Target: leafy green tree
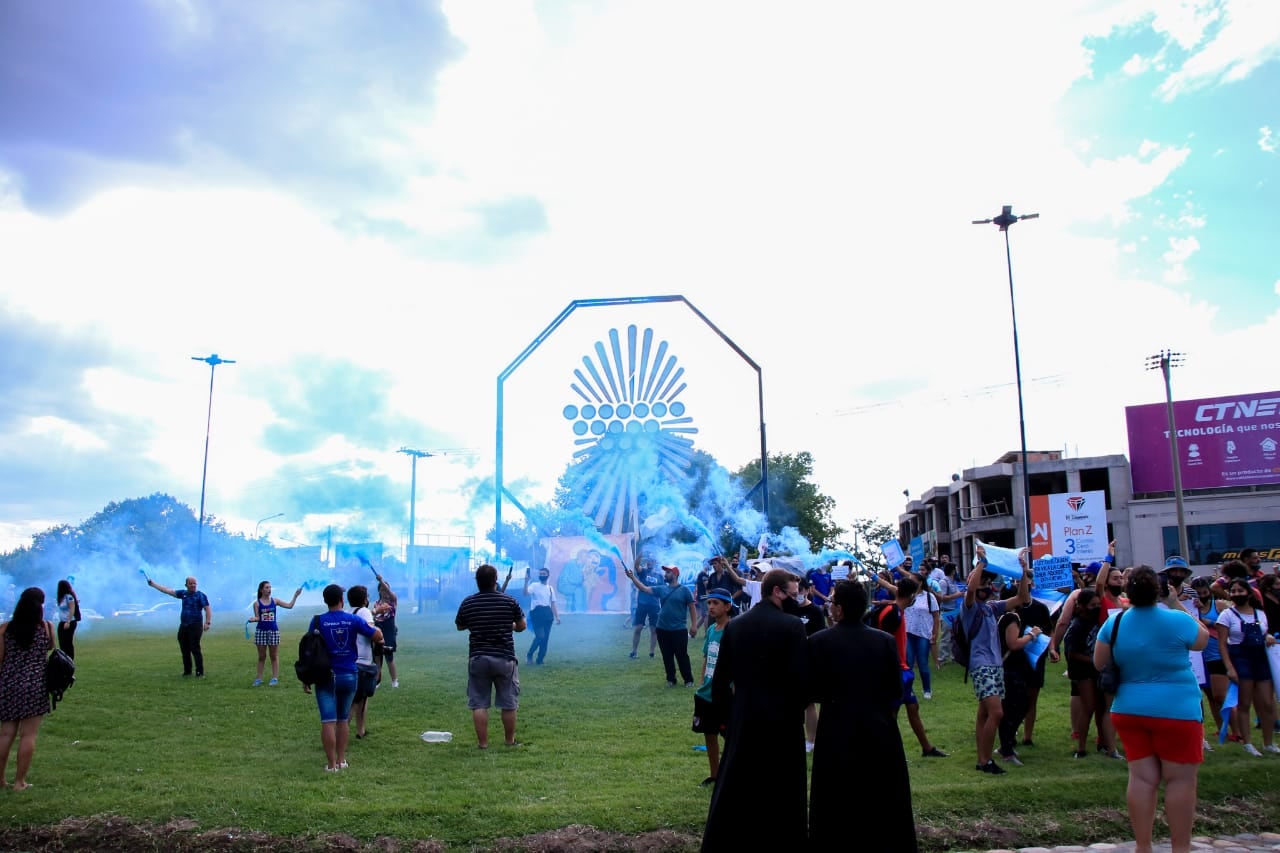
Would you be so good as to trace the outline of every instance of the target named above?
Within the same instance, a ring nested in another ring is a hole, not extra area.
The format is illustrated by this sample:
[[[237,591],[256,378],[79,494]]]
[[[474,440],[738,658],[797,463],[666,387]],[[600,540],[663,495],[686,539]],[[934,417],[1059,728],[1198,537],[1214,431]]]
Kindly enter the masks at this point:
[[[768,454],[768,490],[771,528],[775,532],[786,526],[795,527],[809,542],[814,552],[838,547],[838,538],[845,531],[832,520],[835,500],[821,493],[811,480],[813,469],[813,456],[808,451],[794,454]],[[760,481],[760,463],[757,458],[744,466],[735,474],[739,481],[748,487]]]
[[[897,532],[894,527],[874,519],[864,518],[855,518],[851,524],[849,532],[853,534],[853,541],[845,543],[843,547],[857,557],[867,567],[878,571],[887,568],[879,545],[889,540],[897,538]]]

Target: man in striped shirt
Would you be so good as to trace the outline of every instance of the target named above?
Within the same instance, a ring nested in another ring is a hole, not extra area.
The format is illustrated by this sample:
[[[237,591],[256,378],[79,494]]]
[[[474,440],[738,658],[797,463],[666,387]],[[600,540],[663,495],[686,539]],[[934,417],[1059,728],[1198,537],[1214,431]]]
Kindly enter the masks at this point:
[[[488,717],[494,694],[499,707],[507,746],[516,746],[515,733],[519,691],[518,662],[514,647],[513,632],[523,632],[526,627],[525,615],[514,598],[498,590],[497,569],[487,564],[478,567],[475,577],[479,592],[464,599],[459,607],[455,621],[456,629],[469,631],[468,706],[472,711],[479,748],[488,748]]]

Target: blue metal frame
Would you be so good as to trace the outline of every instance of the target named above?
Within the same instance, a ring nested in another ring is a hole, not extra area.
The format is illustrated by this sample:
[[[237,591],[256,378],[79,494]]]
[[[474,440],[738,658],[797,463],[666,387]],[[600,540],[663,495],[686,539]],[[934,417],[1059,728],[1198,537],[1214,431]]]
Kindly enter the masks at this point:
[[[763,384],[761,368],[753,359],[683,295],[662,295],[656,296],[574,300],[545,328],[533,340],[497,377],[495,499],[495,552],[500,552],[502,543],[502,504],[504,496],[527,517],[527,511],[506,488],[504,482],[504,383],[550,336],[576,309],[681,302],[713,331],[756,372],[757,378],[761,479],[747,494],[761,493],[762,509],[767,524],[769,523],[768,468],[766,433],[763,408]]]

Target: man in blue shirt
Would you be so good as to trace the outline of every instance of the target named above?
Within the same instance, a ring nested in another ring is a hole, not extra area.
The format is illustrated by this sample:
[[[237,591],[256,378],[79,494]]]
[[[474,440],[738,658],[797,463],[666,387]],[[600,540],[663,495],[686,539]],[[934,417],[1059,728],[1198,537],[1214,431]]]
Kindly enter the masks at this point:
[[[637,591],[637,599],[632,621],[634,627],[630,657],[636,659],[640,639],[646,623],[650,629],[649,657],[653,659],[657,640],[656,630],[660,607],[660,600],[651,593],[644,592],[643,588],[661,587],[664,578],[654,569],[651,559],[643,558],[638,562],[637,575],[641,583],[636,585]]]
[[[697,634],[697,612],[692,592],[680,583],[680,569],[675,566],[663,566],[662,570],[667,585],[662,587],[652,587],[642,583],[633,571],[628,569],[626,574],[640,593],[652,595],[662,602],[655,630],[662,655],[668,687],[676,687],[676,668],[677,664],[686,687],[695,687],[688,652],[688,640]]]
[[[322,592],[328,611],[313,618],[309,630],[318,630],[324,639],[328,651],[333,677],[331,681],[320,681],[315,684],[315,696],[321,720],[321,737],[327,760],[326,772],[336,772],[347,767],[346,752],[349,736],[349,713],[356,692],[358,681],[356,635],[369,636],[375,644],[383,641],[382,631],[354,615],[343,610],[343,587],[330,583]],[[304,692],[311,693],[310,685],[303,683]]]
[[[148,586],[180,600],[181,605],[180,625],[177,636],[183,660],[183,677],[192,676],[192,664],[194,659],[196,678],[203,677],[205,675],[201,647],[202,634],[211,628],[211,607],[206,594],[198,591],[196,577],[186,577],[184,590],[176,590],[162,586],[147,578]]]

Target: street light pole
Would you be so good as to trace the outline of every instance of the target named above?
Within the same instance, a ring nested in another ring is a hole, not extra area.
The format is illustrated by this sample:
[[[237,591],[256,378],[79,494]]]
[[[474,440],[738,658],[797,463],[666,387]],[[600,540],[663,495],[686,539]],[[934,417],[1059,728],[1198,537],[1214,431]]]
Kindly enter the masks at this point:
[[[1010,226],[1022,220],[1039,218],[1039,213],[1020,215],[1012,215],[1012,205],[1004,205],[1001,212],[998,216],[982,220],[974,220],[971,224],[996,224],[1004,235],[1005,239],[1015,361],[1016,386],[1018,403],[1021,450],[1025,545],[1030,559],[1035,557],[1031,552],[1033,531],[1030,507],[1030,490],[1022,381],[1020,363],[1020,352],[1017,325],[1010,247],[1008,231]]]
[[[210,377],[207,420],[206,425],[206,439],[204,451],[197,546],[196,563],[197,569],[200,565],[201,557],[206,487],[212,404],[215,369],[220,364],[235,364],[234,360],[222,359],[215,353],[207,357],[190,357],[195,361],[207,363],[211,368]]]
[[[255,526],[254,535],[254,539],[258,539],[258,533],[260,525],[264,522],[267,521],[284,516],[284,512],[279,512],[258,520]]]
[[[1179,542],[1179,555],[1190,561],[1184,506],[1184,502],[1177,435],[1170,376],[1172,367],[1180,366],[1185,360],[1184,354],[1165,350],[1147,358],[1146,369],[1161,369],[1165,386],[1169,436]]]

